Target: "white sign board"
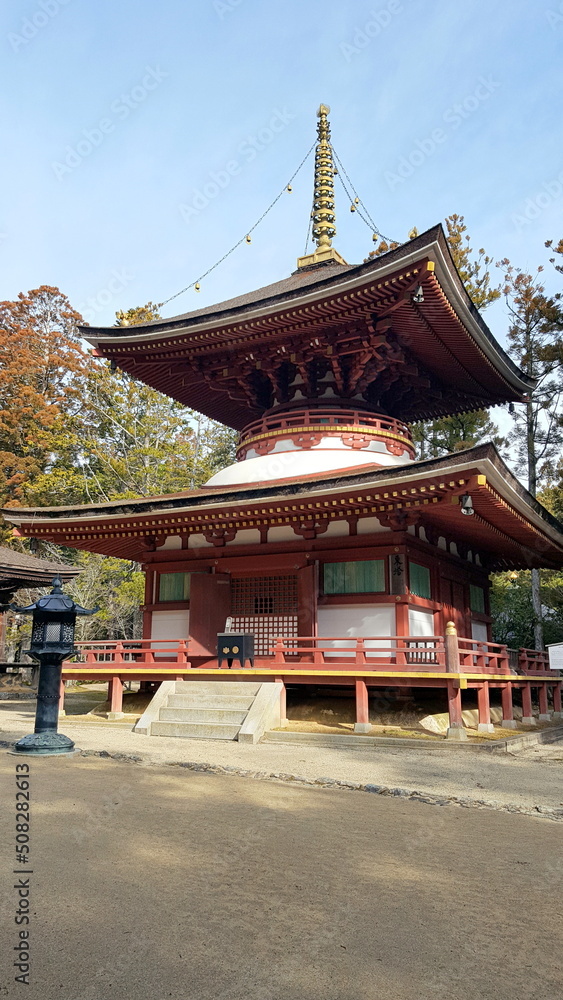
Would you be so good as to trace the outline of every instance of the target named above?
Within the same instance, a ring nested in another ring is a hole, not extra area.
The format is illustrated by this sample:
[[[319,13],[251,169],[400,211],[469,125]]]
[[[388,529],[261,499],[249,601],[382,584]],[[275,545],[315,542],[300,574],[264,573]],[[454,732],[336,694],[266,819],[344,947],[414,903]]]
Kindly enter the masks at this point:
[[[549,667],[553,670],[563,670],[563,643],[559,643],[553,644],[547,646],[549,657]]]

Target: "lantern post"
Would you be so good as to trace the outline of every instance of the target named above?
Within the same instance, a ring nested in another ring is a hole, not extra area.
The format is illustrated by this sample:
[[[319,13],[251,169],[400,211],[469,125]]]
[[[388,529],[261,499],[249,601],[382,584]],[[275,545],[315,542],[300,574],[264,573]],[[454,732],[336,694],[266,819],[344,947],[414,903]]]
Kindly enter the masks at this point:
[[[76,604],[71,597],[62,592],[60,578],[55,577],[52,591],[29,606],[21,607],[11,604],[7,606],[14,612],[33,615],[30,649],[24,651],[39,663],[39,680],[34,733],[23,737],[13,746],[16,752],[41,755],[68,753],[74,751],[74,742],[58,731],[59,700],[63,661],[75,653],[74,640],[76,617],[95,614],[99,609],[88,610]]]

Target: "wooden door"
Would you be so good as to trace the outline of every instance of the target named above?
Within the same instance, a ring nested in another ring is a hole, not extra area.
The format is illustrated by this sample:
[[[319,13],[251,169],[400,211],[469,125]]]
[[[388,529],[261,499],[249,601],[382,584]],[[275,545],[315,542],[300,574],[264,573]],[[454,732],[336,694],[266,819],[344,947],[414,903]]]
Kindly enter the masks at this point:
[[[230,613],[230,578],[228,574],[193,573],[191,577],[190,594],[190,643],[189,656],[216,655],[217,645],[217,634],[224,631],[226,620]]]
[[[446,578],[442,578],[441,585],[441,593],[443,605],[443,630],[448,621],[453,621],[459,636],[466,636],[466,622],[465,589],[462,583]]]

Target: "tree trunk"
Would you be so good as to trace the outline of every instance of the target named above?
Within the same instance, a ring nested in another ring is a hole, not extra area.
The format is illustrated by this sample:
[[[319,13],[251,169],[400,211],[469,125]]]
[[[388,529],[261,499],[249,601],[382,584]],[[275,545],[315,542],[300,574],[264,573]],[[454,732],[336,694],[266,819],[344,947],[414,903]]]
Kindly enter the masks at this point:
[[[531,581],[532,603],[534,615],[534,647],[538,650],[544,650],[544,644],[541,597],[540,592],[540,569],[532,569],[531,574]]]
[[[535,498],[537,490],[537,463],[534,432],[534,421],[533,404],[531,400],[526,406],[526,445],[528,464],[528,490]],[[544,641],[540,587],[540,569],[534,568],[531,572],[531,592],[534,617],[534,648],[538,650],[544,650]]]
[[[535,497],[537,492],[537,465],[535,444],[534,431],[534,421],[533,404],[530,400],[526,407],[526,446],[528,470],[528,488],[530,493]]]

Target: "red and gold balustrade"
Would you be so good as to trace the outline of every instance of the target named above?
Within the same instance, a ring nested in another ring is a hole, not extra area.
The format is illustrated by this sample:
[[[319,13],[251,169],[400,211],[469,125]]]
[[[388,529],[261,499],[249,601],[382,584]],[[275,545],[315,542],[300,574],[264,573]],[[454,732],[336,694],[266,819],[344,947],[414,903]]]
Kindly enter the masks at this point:
[[[241,461],[247,458],[269,454],[275,449],[280,450],[295,449],[306,450],[320,446],[334,446],[335,441],[347,449],[362,450],[383,445],[391,455],[414,459],[415,451],[409,426],[403,421],[361,409],[319,405],[314,407],[276,411],[248,424],[241,433],[237,448],[237,459]]]

